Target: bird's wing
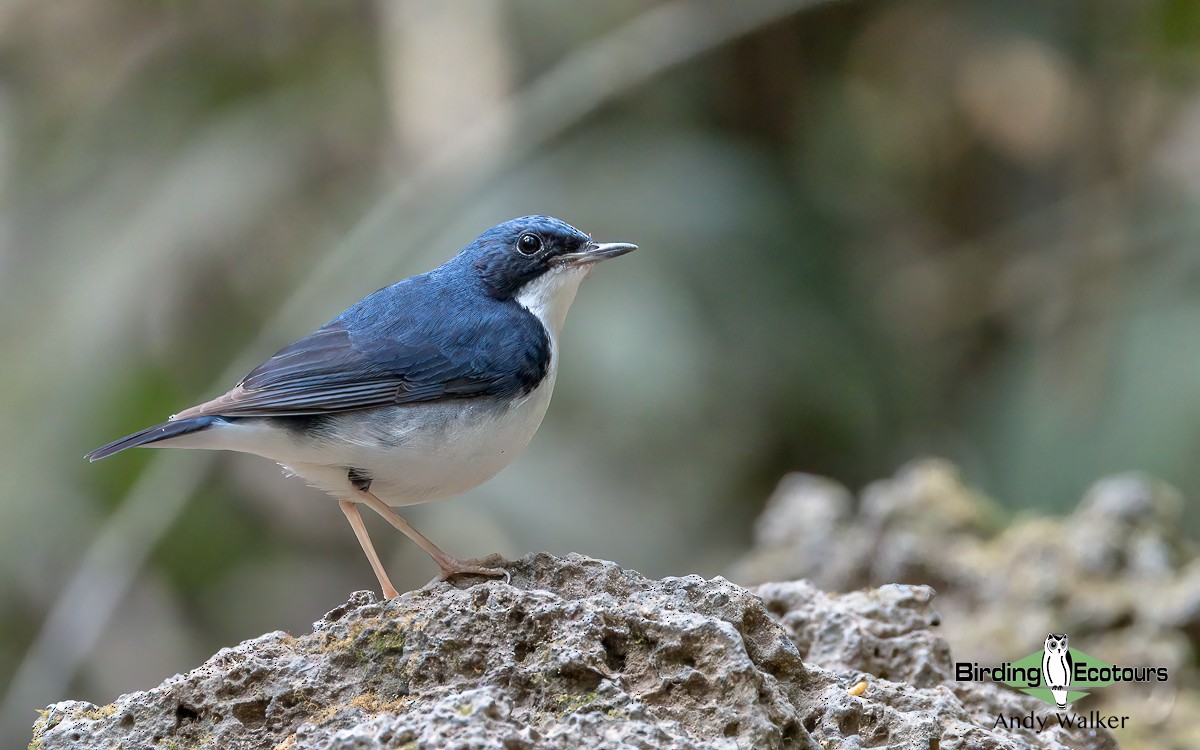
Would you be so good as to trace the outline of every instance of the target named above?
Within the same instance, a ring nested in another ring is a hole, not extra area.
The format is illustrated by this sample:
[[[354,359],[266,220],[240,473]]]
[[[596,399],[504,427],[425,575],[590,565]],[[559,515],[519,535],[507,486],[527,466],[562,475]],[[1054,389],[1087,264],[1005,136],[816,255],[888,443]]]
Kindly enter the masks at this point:
[[[504,326],[456,318],[446,322],[454,336],[438,335],[424,326],[404,325],[357,327],[353,322],[339,318],[310,335],[287,346],[251,372],[228,393],[175,415],[175,419],[211,415],[240,417],[305,415],[452,398],[512,394],[533,388],[544,376],[549,359],[549,343],[538,321],[529,316],[529,322],[519,318]],[[536,323],[536,331],[527,324]]]

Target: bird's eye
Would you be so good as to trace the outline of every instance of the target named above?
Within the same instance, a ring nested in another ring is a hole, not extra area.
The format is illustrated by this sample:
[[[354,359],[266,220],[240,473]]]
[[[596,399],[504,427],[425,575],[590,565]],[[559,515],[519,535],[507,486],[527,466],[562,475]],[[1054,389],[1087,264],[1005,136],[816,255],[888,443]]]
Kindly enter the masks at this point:
[[[542,249],[542,241],[537,235],[531,234],[524,234],[519,239],[517,245],[519,252],[525,255],[533,255]]]

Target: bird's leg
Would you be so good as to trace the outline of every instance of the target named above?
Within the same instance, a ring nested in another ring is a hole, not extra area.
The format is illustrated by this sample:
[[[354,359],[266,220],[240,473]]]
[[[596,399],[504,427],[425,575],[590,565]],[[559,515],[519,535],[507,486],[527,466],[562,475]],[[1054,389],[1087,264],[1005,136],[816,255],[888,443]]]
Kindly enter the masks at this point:
[[[488,576],[503,576],[506,580],[512,582],[508,572],[502,568],[479,566],[455,557],[445,552],[419,532],[389,506],[368,490],[358,489],[358,494],[362,502],[370,507],[396,528],[407,536],[429,554],[441,570],[437,580],[444,581],[457,574],[474,574]]]
[[[370,539],[366,528],[354,501],[344,499],[339,501],[339,505],[347,518],[381,586],[384,597],[388,599],[396,598],[400,595],[390,581],[377,553]]]

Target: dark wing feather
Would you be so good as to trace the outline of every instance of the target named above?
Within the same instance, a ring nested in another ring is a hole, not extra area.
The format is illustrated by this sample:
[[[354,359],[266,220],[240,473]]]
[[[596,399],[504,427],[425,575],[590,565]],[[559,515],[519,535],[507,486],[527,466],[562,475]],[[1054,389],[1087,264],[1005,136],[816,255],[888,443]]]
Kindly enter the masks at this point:
[[[441,319],[389,311],[386,298],[365,306],[371,298],[394,290],[390,288],[366,299],[321,329],[285,347],[246,376],[227,394],[179,413],[176,418],[215,415],[237,417],[307,415],[441,399],[513,394],[534,388],[548,370],[550,353],[549,340],[542,324],[527,311],[514,305],[448,307],[438,304],[432,308],[453,311]]]

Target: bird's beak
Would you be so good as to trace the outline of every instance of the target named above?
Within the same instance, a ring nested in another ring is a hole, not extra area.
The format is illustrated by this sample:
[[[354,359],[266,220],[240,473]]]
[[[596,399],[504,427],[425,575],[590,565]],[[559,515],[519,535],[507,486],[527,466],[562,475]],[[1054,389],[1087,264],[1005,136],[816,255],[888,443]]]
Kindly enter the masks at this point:
[[[620,256],[638,249],[636,245],[628,243],[602,243],[590,242],[582,251],[558,256],[554,260],[556,264],[581,266]]]

